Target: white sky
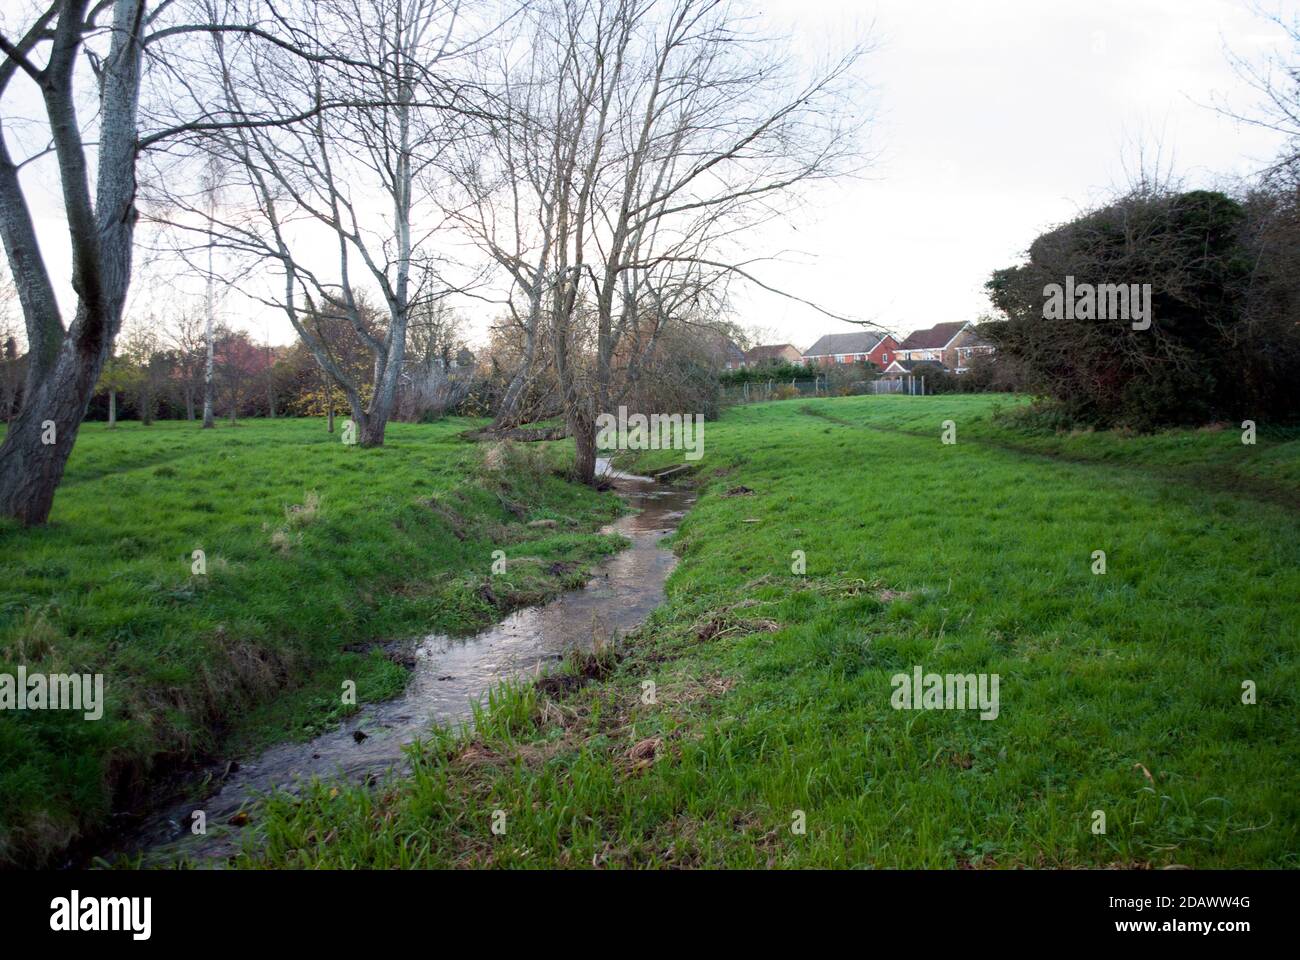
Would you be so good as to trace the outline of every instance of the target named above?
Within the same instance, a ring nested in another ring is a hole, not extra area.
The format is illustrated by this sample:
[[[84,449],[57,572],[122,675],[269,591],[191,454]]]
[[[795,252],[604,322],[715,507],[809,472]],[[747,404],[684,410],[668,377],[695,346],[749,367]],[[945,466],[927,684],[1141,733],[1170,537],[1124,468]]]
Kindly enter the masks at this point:
[[[1275,156],[1281,143],[1275,135],[1227,120],[1208,107],[1218,96],[1245,107],[1256,99],[1227,62],[1225,43],[1241,56],[1278,49],[1280,32],[1240,0],[777,0],[763,0],[763,12],[794,23],[805,36],[840,35],[854,23],[871,25],[879,46],[867,63],[877,106],[872,141],[880,156],[868,182],[853,182],[823,199],[821,215],[772,247],[795,246],[809,253],[807,266],[769,269],[763,278],[825,305],[838,314],[874,321],[902,333],[941,322],[976,319],[988,306],[981,287],[993,269],[1015,264],[1034,237],[1126,180],[1122,159],[1136,167],[1136,144],[1159,142],[1188,186],[1209,185],[1224,175],[1247,175]],[[821,334],[855,329],[767,295],[745,297],[742,321],[765,327],[804,350]]]
[[[869,144],[879,155],[867,178],[825,188],[798,222],[754,236],[754,254],[797,248],[799,257],[759,269],[763,281],[824,305],[836,313],[873,321],[901,334],[940,322],[975,319],[988,307],[981,287],[992,270],[1015,263],[1033,238],[1123,182],[1137,162],[1137,144],[1156,145],[1189,187],[1214,185],[1226,177],[1247,176],[1277,154],[1278,136],[1222,117],[1209,106],[1222,100],[1248,111],[1258,98],[1232,70],[1225,50],[1253,58],[1281,48],[1282,34],[1242,0],[757,0],[753,7],[794,38],[799,49],[824,49],[868,30],[878,47],[865,63],[862,101],[875,115]],[[855,328],[759,290],[733,292],[740,322],[804,349],[821,335]],[[48,262],[66,286],[68,254],[52,164],[45,162],[25,174]],[[247,303],[227,303],[224,321],[259,338],[287,344],[294,335],[285,318]],[[157,293],[142,285],[130,308],[147,313]],[[475,340],[481,340],[487,319],[482,307],[471,307]],[[1266,7],[1293,16],[1297,0],[1262,0]]]

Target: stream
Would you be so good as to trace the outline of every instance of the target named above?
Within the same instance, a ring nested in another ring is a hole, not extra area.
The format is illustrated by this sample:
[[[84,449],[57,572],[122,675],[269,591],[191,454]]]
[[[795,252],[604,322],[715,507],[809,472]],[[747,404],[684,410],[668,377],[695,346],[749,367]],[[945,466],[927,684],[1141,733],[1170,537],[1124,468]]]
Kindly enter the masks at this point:
[[[496,624],[466,638],[432,634],[415,642],[413,670],[403,695],[391,700],[366,705],[338,728],[307,742],[279,744],[250,759],[210,770],[215,789],[202,799],[189,799],[151,816],[116,844],[114,854],[142,853],[144,865],[169,862],[182,855],[195,864],[216,865],[238,851],[242,831],[229,822],[261,795],[318,778],[365,782],[406,767],[405,745],[427,734],[433,724],[453,725],[472,720],[473,705],[484,701],[489,690],[503,681],[538,674],[556,666],[572,649],[591,650],[598,636],[603,642],[637,627],[664,599],[664,584],[677,559],[660,541],[675,529],[695,498],[694,492],[659,485],[652,479],[612,471],[607,460],[598,460],[598,473],[609,476],[617,493],[635,510],[602,529],[629,538],[630,546],[599,564],[585,587],[563,593],[546,604],[518,609]],[[207,815],[207,834],[191,836],[191,814],[199,808]]]

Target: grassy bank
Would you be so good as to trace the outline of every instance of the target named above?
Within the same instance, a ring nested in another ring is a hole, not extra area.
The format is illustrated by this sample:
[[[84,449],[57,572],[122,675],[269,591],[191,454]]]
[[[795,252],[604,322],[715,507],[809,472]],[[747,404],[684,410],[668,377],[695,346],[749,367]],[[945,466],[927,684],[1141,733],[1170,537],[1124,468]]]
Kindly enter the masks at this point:
[[[1180,431],[1150,437],[1042,432],[993,417],[1013,400],[966,396],[798,400],[735,409],[707,429],[698,503],[674,538],[680,561],[664,607],[620,649],[573,668],[580,680],[506,692],[472,739],[437,732],[417,752],[414,776],[368,789],[324,785],[300,798],[277,797],[258,813],[243,866],[826,866],[941,867],[1094,866],[1295,867],[1297,852],[1297,646],[1300,642],[1300,438],[1264,429],[1255,446],[1243,446],[1238,430]],[[924,672],[999,675],[1001,704],[995,720],[969,710],[895,710],[891,676]],[[939,442],[945,419],[956,424],[956,444]],[[1106,551],[1106,573],[1093,573],[1097,550]],[[672,453],[644,457],[643,466],[671,462]],[[1246,680],[1257,690],[1257,703],[1242,703]],[[806,573],[794,573],[795,550],[806,555]]]
[[[186,422],[84,426],[47,528],[0,527],[0,671],[103,673],[107,711],[97,722],[66,711],[0,712],[0,862],[43,863],[104,822],[112,810],[137,810],[167,771],[198,756],[251,750],[276,739],[310,737],[343,715],[342,682],[355,680],[359,702],[391,696],[403,687],[406,672],[379,644],[426,633],[467,631],[498,618],[503,610],[584,582],[583,569],[618,544],[591,532],[619,510],[617,501],[553,476],[562,461],[535,448],[491,455],[458,437],[470,421],[392,426],[384,449],[346,448],[317,421],[254,421],[205,432]],[[484,590],[497,548],[511,556],[511,577]],[[195,550],[204,551],[206,573],[194,574]]]

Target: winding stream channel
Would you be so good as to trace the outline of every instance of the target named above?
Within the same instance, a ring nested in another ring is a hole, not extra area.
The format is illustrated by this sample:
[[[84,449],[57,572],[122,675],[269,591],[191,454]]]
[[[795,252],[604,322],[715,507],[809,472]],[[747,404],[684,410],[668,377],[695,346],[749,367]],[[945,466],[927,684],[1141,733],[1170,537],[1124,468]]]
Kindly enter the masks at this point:
[[[307,742],[278,744],[252,759],[212,770],[214,790],[202,799],[188,799],[150,817],[115,846],[115,853],[143,853],[145,864],[170,861],[182,854],[196,864],[216,865],[239,849],[241,830],[229,826],[231,819],[263,794],[319,778],[365,781],[405,767],[404,746],[427,733],[432,725],[466,722],[490,689],[505,680],[529,676],[560,662],[571,649],[590,649],[598,636],[604,639],[634,629],[664,600],[664,584],[677,559],[660,541],[675,529],[695,498],[694,492],[660,485],[648,478],[618,473],[603,459],[597,469],[611,477],[615,489],[634,510],[603,529],[630,539],[630,546],[600,564],[585,587],[564,593],[543,605],[522,608],[471,637],[429,635],[415,643],[413,672],[402,696],[365,706],[336,729]],[[199,808],[206,813],[208,833],[191,836],[191,814]]]

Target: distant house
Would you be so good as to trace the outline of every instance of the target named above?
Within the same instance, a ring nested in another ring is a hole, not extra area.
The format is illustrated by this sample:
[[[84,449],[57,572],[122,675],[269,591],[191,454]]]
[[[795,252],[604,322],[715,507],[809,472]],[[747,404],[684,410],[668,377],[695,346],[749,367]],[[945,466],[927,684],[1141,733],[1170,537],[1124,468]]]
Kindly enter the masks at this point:
[[[892,359],[898,344],[891,334],[882,335],[863,331],[843,334],[832,334],[824,336],[803,353],[803,360],[806,365],[830,365],[841,363],[871,362],[880,367],[886,366]]]
[[[799,365],[803,363],[803,357],[799,350],[790,344],[756,346],[745,353],[745,361],[748,367],[771,366],[786,364]]]
[[[958,322],[938,324],[930,328],[913,332],[895,350],[896,359],[903,361],[928,361],[937,363],[956,373],[964,373],[975,355],[993,353],[995,348],[980,336],[970,322]]]
[[[724,338],[720,348],[725,370],[743,369],[746,365],[746,355],[730,338]]]
[[[730,337],[718,330],[701,330],[699,343],[714,369],[737,370],[746,367],[746,355]]]
[[[954,372],[960,374],[967,371],[973,358],[980,355],[993,355],[996,351],[996,347],[980,335],[973,324],[968,323],[961,333],[954,339],[952,349],[955,354],[955,364],[952,368]]]
[[[885,334],[873,350],[868,353],[868,361],[883,369],[888,366],[897,355],[898,341],[891,335]]]

